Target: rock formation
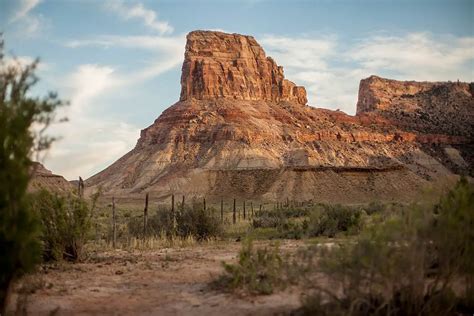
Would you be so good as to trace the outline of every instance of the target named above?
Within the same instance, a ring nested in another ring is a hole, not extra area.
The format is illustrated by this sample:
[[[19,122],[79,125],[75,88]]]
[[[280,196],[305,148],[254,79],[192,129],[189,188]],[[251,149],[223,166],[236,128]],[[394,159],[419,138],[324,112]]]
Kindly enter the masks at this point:
[[[181,80],[182,87],[180,101],[191,99],[202,100],[220,98],[226,98],[240,100],[261,100],[278,102],[283,101],[293,101],[299,104],[305,105],[307,101],[305,88],[297,86],[292,82],[285,79],[282,67],[277,65],[273,59],[266,56],[264,51],[253,37],[219,32],[194,31],[188,34]]]
[[[188,34],[181,80],[182,87],[180,100],[162,113],[151,126],[143,130],[135,148],[106,169],[87,180],[86,185],[93,189],[101,185],[106,194],[129,197],[142,197],[144,192],[149,192],[156,198],[167,198],[171,193],[214,198],[240,198],[272,201],[286,199],[357,203],[378,199],[412,200],[425,185],[447,177],[453,178],[456,172],[472,172],[472,143],[469,133],[448,132],[442,127],[421,128],[415,116],[406,122],[396,115],[398,107],[408,113],[411,108],[420,108],[420,113],[434,113],[441,109],[442,102],[447,102],[460,113],[466,113],[473,107],[472,94],[467,95],[465,88],[473,85],[461,84],[449,90],[447,95],[438,96],[436,83],[404,83],[373,77],[362,81],[357,116],[350,116],[342,112],[318,109],[306,105],[306,91],[284,78],[283,71],[263,50],[253,37],[219,32],[198,31]],[[465,116],[463,126],[472,125],[472,116]],[[414,105],[404,100],[421,100]]]

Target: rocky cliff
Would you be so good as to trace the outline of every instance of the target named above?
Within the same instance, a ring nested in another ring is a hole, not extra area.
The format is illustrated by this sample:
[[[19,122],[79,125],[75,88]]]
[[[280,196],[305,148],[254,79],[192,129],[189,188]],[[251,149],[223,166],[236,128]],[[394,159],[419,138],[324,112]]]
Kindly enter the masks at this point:
[[[472,139],[474,135],[474,83],[452,82],[429,82],[399,81],[386,79],[375,76],[360,81],[359,96],[357,106],[357,114],[372,112],[392,120],[394,124],[404,129],[424,133],[432,133],[456,136],[463,136],[467,139]]]
[[[409,122],[404,126],[396,116],[384,114],[393,106],[394,100],[410,93],[416,95],[432,92],[435,83],[418,89],[407,83],[400,83],[401,87],[390,85],[381,78],[371,77],[361,83],[361,98],[358,105],[358,115],[350,116],[342,112],[307,107],[305,90],[284,78],[283,71],[261,48],[253,37],[219,32],[197,31],[188,34],[181,80],[182,87],[180,100],[162,113],[151,126],[143,130],[135,148],[106,169],[86,181],[88,188],[102,187],[106,193],[125,196],[142,196],[144,192],[151,192],[154,197],[168,197],[171,193],[213,198],[232,197],[271,201],[285,199],[342,202],[362,202],[377,199],[411,199],[417,196],[420,189],[430,183],[446,178],[453,178],[455,172],[465,172],[470,169],[471,150],[461,151],[471,142],[466,133],[446,133],[443,128],[422,129]],[[472,107],[472,99],[463,98],[459,107]],[[446,99],[450,104],[453,94],[449,93]]]
[[[240,100],[285,101],[293,101],[299,104],[305,105],[307,101],[305,88],[297,86],[292,82],[284,78],[283,68],[277,65],[273,59],[266,56],[264,51],[253,37],[219,32],[194,31],[188,34],[184,62],[182,68],[181,87],[182,85],[180,101],[192,99],[202,100],[220,98]]]

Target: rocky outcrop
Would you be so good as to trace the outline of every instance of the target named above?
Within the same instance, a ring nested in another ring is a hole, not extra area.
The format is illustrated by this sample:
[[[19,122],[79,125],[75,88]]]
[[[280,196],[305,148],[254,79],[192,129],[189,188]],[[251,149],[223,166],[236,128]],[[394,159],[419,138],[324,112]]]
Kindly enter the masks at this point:
[[[470,140],[465,134],[449,133],[436,126],[423,130],[415,119],[404,121],[393,115],[402,105],[405,113],[412,109],[431,113],[431,107],[445,100],[452,107],[469,107],[471,94],[465,96],[465,84],[449,90],[448,96],[438,96],[438,83],[402,83],[374,77],[362,81],[358,115],[351,116],[339,111],[333,111],[306,106],[305,90],[284,79],[283,70],[269,57],[252,37],[218,32],[195,31],[188,34],[181,80],[182,87],[180,100],[162,113],[151,126],[143,130],[135,148],[106,169],[87,180],[86,185],[91,189],[101,186],[105,193],[130,198],[150,191],[154,197],[165,198],[172,193],[213,198],[239,197],[256,200],[280,200],[285,199],[356,203],[377,199],[413,199],[424,185],[469,169],[473,150],[462,150]],[[415,98],[422,103],[410,104],[403,100]],[[472,120],[468,115],[467,122],[472,124]]]
[[[305,87],[298,86],[284,78],[283,68],[277,65],[273,59],[266,56],[264,51],[252,36],[245,36],[237,34],[228,34],[220,32],[195,31],[188,34],[181,80],[182,87],[180,101],[192,99],[204,100],[218,98],[227,98],[239,100],[255,100],[279,102],[284,101],[293,101],[304,106],[307,102]]]
[[[44,167],[45,166],[38,162],[33,162],[31,169],[31,179],[29,183],[28,190],[31,192],[37,191],[43,189],[53,192],[62,193],[72,193],[74,186],[63,177],[59,175],[53,173],[49,170]]]
[[[452,82],[427,82],[401,81],[386,79],[374,76],[361,80],[359,90],[359,96],[357,106],[357,114],[368,113],[375,113],[391,120],[393,124],[403,129],[422,133],[439,134],[455,136],[464,136],[466,142],[474,137],[474,98],[473,91],[474,83]]]

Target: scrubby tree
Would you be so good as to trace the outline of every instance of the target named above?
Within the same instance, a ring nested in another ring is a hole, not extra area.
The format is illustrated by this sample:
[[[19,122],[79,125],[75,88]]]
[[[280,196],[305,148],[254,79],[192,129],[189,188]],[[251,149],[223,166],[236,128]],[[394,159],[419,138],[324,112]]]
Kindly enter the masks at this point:
[[[39,239],[39,223],[29,207],[27,189],[32,171],[32,156],[48,148],[54,139],[43,134],[45,130],[55,118],[54,114],[57,107],[64,104],[53,92],[42,98],[32,97],[29,92],[39,79],[34,74],[38,64],[38,59],[27,66],[14,58],[5,58],[3,41],[0,37],[0,252],[0,312],[4,315],[9,289],[14,279],[31,270],[41,258],[41,249]]]

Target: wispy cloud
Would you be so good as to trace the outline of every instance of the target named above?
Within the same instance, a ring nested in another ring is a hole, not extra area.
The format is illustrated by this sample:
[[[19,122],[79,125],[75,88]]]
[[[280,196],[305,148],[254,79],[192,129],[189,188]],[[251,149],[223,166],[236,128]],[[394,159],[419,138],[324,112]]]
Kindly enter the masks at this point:
[[[8,23],[17,25],[19,33],[26,36],[32,36],[36,35],[43,26],[45,24],[45,20],[43,16],[39,14],[34,14],[32,11],[40,4],[42,0],[19,0],[15,10],[8,21]]]
[[[18,1],[18,7],[10,19],[11,24],[12,23],[21,19],[27,17],[28,13],[36,7],[41,1],[42,0],[22,0]]]
[[[106,9],[116,13],[121,17],[126,20],[135,19],[140,21],[147,27],[151,30],[157,32],[162,35],[172,33],[174,29],[167,21],[163,21],[159,19],[157,13],[154,11],[145,7],[142,3],[138,3],[130,5],[122,1],[118,0],[112,0],[106,2]]]

